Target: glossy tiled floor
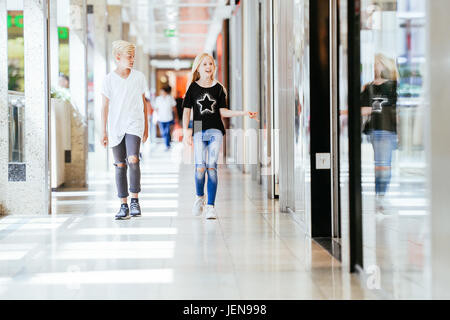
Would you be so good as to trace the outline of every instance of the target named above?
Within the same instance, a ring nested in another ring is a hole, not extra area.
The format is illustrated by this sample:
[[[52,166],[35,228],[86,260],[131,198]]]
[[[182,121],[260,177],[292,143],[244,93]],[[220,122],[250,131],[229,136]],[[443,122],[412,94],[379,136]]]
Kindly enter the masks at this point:
[[[381,209],[376,207],[375,196],[375,181],[372,145],[366,144],[363,147],[362,175],[363,211],[363,229],[364,265],[366,270],[377,268],[380,273],[380,284],[385,297],[391,299],[431,299],[431,263],[429,211],[426,175],[426,162],[398,160],[400,151],[395,151],[392,172],[393,177]]]
[[[191,208],[194,197],[194,184],[191,166],[178,164],[180,146],[176,146],[171,154],[156,150],[149,158],[146,154],[142,163],[143,189],[141,200],[144,216],[127,221],[115,221],[113,217],[117,209],[113,173],[98,173],[90,177],[88,190],[65,190],[54,193],[54,216],[8,216],[0,219],[0,299],[358,299],[377,298],[374,292],[363,288],[359,279],[343,270],[338,262],[308,237],[290,215],[279,213],[276,202],[267,200],[261,187],[234,169],[220,168],[220,184],[217,202],[218,220],[209,221],[191,216]]]

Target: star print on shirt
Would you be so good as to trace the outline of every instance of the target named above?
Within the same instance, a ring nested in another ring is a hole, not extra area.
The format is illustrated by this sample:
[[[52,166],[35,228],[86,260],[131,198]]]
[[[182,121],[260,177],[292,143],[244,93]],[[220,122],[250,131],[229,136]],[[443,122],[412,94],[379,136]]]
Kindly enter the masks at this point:
[[[197,100],[197,104],[200,106],[200,110],[201,114],[207,113],[211,113],[211,114],[215,113],[214,107],[216,104],[216,100],[212,99],[211,98],[208,94],[205,94],[202,100]]]

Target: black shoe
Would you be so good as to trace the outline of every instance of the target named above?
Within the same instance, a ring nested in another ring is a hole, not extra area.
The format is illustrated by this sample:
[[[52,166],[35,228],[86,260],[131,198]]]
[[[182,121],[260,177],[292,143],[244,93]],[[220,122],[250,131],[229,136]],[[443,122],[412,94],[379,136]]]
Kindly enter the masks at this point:
[[[119,211],[115,217],[116,220],[126,220],[130,219],[129,209],[127,204],[122,204]]]
[[[134,201],[134,198],[131,202],[130,207],[130,215],[133,217],[140,217],[141,215],[141,209],[138,201]]]

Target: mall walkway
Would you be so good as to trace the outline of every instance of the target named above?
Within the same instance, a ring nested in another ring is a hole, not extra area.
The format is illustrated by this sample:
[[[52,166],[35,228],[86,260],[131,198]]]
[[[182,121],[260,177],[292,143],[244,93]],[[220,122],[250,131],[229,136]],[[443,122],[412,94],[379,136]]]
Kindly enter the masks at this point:
[[[275,201],[268,200],[259,186],[236,170],[223,168],[220,172],[220,183],[217,204],[219,219],[213,222],[191,216],[191,207],[194,197],[192,170],[190,166],[176,164],[182,151],[179,145],[170,153],[161,150],[157,150],[143,160],[143,193],[141,199],[144,216],[127,221],[117,221],[113,219],[117,206],[112,172],[91,176],[88,191],[67,191],[54,193],[54,217],[13,216],[0,218],[0,299],[342,299],[377,298],[371,291],[361,290],[359,278],[341,269],[339,262],[306,236],[297,223],[288,215],[279,213]]]

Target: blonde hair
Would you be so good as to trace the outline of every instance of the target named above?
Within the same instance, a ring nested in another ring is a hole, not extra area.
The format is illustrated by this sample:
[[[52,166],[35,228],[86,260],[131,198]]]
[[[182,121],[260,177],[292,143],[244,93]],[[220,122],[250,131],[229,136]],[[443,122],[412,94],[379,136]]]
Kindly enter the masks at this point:
[[[389,58],[383,54],[379,53],[375,55],[375,63],[380,63],[384,68],[382,72],[381,70],[381,77],[384,79],[392,80],[393,81],[397,81],[399,77],[399,75],[396,63],[394,59]]]
[[[136,46],[132,43],[122,40],[117,40],[112,43],[112,53],[115,58],[118,54],[125,53],[130,53],[135,52]]]
[[[223,84],[216,80],[215,78],[217,68],[215,60],[210,54],[206,53],[202,53],[198,55],[197,55],[194,61],[191,72],[190,79],[188,87],[188,89],[193,82],[197,82],[200,78],[200,74],[198,70],[200,66],[200,65],[205,58],[209,58],[212,60],[214,67],[214,71],[211,76],[211,80],[213,81],[215,80],[221,85],[223,90],[224,90],[225,95],[227,96],[227,91],[223,85]]]
[[[206,53],[200,53],[195,59],[192,68],[191,75],[191,79],[190,84],[199,80],[200,78],[200,74],[198,70],[203,59],[208,57],[209,58],[213,61],[214,68],[214,72],[211,76],[211,80],[214,80],[215,76],[216,69],[216,64],[214,59],[210,54]]]

